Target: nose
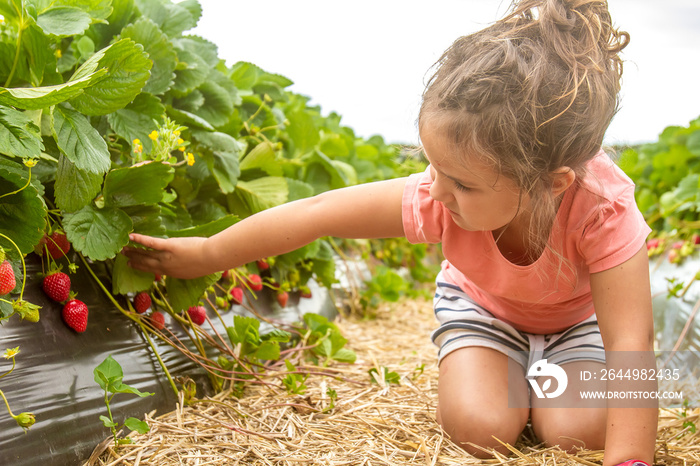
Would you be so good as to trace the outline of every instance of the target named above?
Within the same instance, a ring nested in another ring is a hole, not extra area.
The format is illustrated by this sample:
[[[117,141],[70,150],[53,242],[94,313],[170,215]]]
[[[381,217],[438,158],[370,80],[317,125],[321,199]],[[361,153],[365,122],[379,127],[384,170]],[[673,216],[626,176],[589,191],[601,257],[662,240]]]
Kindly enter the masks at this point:
[[[445,183],[445,179],[440,176],[433,170],[431,170],[432,179],[432,183],[429,189],[429,193],[431,197],[435,200],[439,202],[445,203],[449,201],[452,197],[451,192],[446,188]]]

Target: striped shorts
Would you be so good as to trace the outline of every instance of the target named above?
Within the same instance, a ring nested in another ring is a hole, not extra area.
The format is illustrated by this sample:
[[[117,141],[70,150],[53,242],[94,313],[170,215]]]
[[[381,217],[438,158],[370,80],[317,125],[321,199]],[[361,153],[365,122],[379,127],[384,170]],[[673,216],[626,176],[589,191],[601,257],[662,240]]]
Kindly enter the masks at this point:
[[[505,354],[523,367],[526,371],[536,360],[547,359],[549,363],[561,364],[574,361],[594,361],[605,363],[605,355],[603,343],[595,314],[581,322],[560,333],[545,335],[522,332],[494,316],[485,309],[472,301],[470,297],[457,286],[446,282],[439,273],[434,301],[434,313],[441,326],[433,332],[431,338],[434,344],[439,347],[438,358],[439,363],[447,354],[460,348],[477,346],[491,348]]]

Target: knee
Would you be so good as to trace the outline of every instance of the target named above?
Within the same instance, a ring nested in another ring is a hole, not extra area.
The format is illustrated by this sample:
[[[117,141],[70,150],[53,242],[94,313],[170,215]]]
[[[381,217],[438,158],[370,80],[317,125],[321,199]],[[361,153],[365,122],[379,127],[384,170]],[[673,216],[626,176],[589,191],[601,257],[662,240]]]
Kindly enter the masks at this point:
[[[558,445],[562,450],[570,452],[583,448],[594,450],[604,449],[606,428],[606,418],[603,410],[593,409],[589,412],[576,415],[558,413],[553,408],[547,416],[533,416],[532,427],[538,439],[544,442],[548,446]]]
[[[442,412],[438,409],[437,419],[443,429],[453,442],[469,453],[479,458],[489,458],[493,456],[488,450],[493,449],[501,453],[508,453],[508,449],[500,442],[514,445],[524,428],[527,421],[527,413],[524,420],[522,413],[515,409],[508,409],[512,412],[501,413],[485,411],[461,410],[446,413]]]

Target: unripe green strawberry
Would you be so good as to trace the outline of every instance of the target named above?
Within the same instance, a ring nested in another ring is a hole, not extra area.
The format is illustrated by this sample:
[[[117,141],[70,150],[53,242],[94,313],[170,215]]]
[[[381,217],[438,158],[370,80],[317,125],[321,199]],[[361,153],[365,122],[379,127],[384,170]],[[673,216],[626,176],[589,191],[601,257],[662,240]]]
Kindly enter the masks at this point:
[[[88,307],[81,301],[76,299],[72,299],[65,304],[62,311],[62,317],[67,326],[79,333],[81,333],[85,331],[87,327],[88,315]]]
[[[162,330],[164,328],[165,324],[165,318],[162,312],[158,311],[154,311],[156,312],[151,313],[150,318],[151,324],[154,328],[158,330]]]
[[[193,323],[198,325],[202,325],[206,320],[206,309],[202,306],[191,306],[187,311]]]
[[[25,300],[17,300],[12,303],[13,311],[17,313],[22,319],[32,322],[38,322],[40,317],[39,312],[40,307],[36,305]]]
[[[18,425],[26,430],[30,427],[35,424],[35,417],[33,413],[23,412],[18,415],[14,416],[14,418]]]
[[[218,309],[222,309],[225,310],[229,308],[229,303],[227,299],[221,296],[217,296],[219,297],[216,297],[216,305]]]
[[[5,259],[0,265],[0,296],[6,295],[12,291],[16,286],[15,274],[10,262]]]
[[[60,258],[67,254],[70,250],[70,243],[66,237],[65,233],[59,231],[55,231],[48,237],[46,245],[49,252],[53,259],[55,260]]]
[[[140,292],[134,297],[133,304],[135,309],[137,313],[142,314],[146,312],[150,307],[152,303],[151,297],[148,293],[144,292]]]
[[[59,302],[65,301],[69,299],[71,283],[69,276],[62,272],[58,271],[45,276],[42,282],[42,289],[48,297],[54,301]]]

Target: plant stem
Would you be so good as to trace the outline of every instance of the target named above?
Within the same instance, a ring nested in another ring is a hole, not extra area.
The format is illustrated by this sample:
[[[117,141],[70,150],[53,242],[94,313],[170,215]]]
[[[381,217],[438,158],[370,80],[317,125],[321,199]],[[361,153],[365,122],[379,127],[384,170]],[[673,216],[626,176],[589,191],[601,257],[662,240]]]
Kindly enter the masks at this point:
[[[15,418],[15,416],[12,412],[9,404],[2,390],[0,390],[0,397],[1,395],[6,405],[8,411],[11,417]]]
[[[15,54],[11,70],[5,83],[4,87],[9,87],[14,76],[18,63],[20,54],[21,46],[22,33],[24,28],[24,19],[23,14],[24,10],[22,4],[21,9],[23,11],[18,11],[18,15],[20,20],[18,28],[17,43]]]
[[[11,369],[1,376],[0,375],[0,379],[8,375],[14,370],[16,362],[14,356],[12,359],[12,365]]]
[[[142,332],[145,336],[159,363],[164,371],[173,390],[176,397],[178,396],[178,391],[177,387],[164,362],[161,358],[158,352],[149,335],[147,330],[140,321],[138,323],[142,330]]]
[[[20,294],[19,300],[22,300],[26,282],[26,266],[22,252],[16,244],[12,239],[5,235],[0,233],[0,237],[4,238],[10,242],[14,246],[18,253],[22,263],[23,273],[23,279]]]
[[[31,182],[31,167],[28,167],[28,179],[26,184],[21,188],[15,191],[3,194],[0,197],[1,198],[19,193],[20,192],[29,186]]]

